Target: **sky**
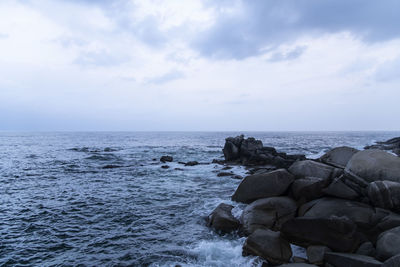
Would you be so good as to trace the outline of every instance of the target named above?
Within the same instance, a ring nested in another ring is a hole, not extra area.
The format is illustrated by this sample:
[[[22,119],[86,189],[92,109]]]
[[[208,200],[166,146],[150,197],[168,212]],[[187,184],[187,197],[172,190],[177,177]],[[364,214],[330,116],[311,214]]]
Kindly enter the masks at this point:
[[[0,130],[24,131],[239,131],[400,130],[400,1],[396,0],[203,0],[18,0],[0,0]]]

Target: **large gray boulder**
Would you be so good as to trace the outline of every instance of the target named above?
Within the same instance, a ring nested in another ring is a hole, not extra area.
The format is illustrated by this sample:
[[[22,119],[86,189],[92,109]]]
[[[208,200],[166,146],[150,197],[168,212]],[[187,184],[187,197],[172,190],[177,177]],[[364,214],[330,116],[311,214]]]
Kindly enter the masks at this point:
[[[316,177],[306,177],[304,178],[297,179],[292,183],[291,188],[291,190],[295,199],[304,199],[307,201],[315,199],[320,197],[323,196],[323,188],[327,186],[329,183],[329,179],[325,179]]]
[[[354,190],[350,187],[344,182],[344,178],[345,177],[341,176],[340,177],[333,179],[333,181],[327,187],[322,189],[322,193],[326,195],[335,197],[340,198],[354,200],[352,199],[357,199],[360,195]]]
[[[305,160],[301,161],[297,161],[292,164],[288,170],[291,173],[297,177],[316,177],[326,179],[333,178],[339,176],[342,172],[340,169],[318,162],[311,160]]]
[[[350,220],[344,217],[335,217],[333,216],[329,218],[312,218],[298,217],[290,220],[284,223],[281,228],[281,232],[284,238],[294,244],[304,247],[312,245],[321,245],[326,246],[335,251],[347,252],[351,252],[357,249],[361,241],[357,231],[357,226]]]
[[[289,242],[280,237],[280,233],[269,230],[258,229],[250,235],[246,240],[243,246],[243,256],[253,255],[255,256],[259,256],[266,260],[272,264],[277,264],[288,263],[292,255],[292,251]]]
[[[362,227],[371,227],[372,219],[375,213],[375,209],[368,205],[360,202],[334,198],[322,198],[307,203],[303,205],[299,208],[299,216],[303,216],[309,218],[330,218],[331,216],[335,216],[340,217],[344,216],[348,218],[359,226]]]
[[[389,181],[377,181],[369,184],[368,189],[368,197],[371,202],[374,206],[382,208],[396,211],[400,211],[400,183]]]
[[[294,176],[284,169],[279,169],[266,173],[258,174],[245,177],[239,185],[232,197],[232,200],[237,202],[250,203],[255,200],[274,196],[279,196],[283,194],[294,180]]]
[[[256,229],[271,229],[277,231],[279,231],[282,224],[288,220],[293,218],[296,214],[297,208],[296,202],[292,199],[288,197],[269,197],[271,198],[260,199],[253,202],[244,209],[241,219],[243,224],[243,230],[246,235],[253,233]]]
[[[329,252],[325,253],[325,261],[329,264],[339,267],[343,267],[347,266],[352,267],[377,267],[382,265],[382,262],[378,261],[375,259],[371,257],[363,255],[359,255],[355,254],[345,253]]]
[[[376,245],[376,249],[377,257],[382,260],[386,260],[396,255],[400,254],[400,226],[399,226],[381,233],[378,238]]]
[[[240,222],[232,215],[231,211],[233,207],[233,206],[224,203],[220,203],[217,207],[208,217],[208,226],[214,228],[214,229],[223,233],[228,233],[239,229],[240,225]]]
[[[384,267],[399,267],[400,265],[400,254],[395,256],[394,256],[385,261],[383,265],[381,266]]]
[[[362,179],[368,183],[381,180],[385,180],[397,182],[400,182],[400,158],[381,150],[371,149],[357,152],[350,160],[347,165],[345,169],[345,173],[350,176],[356,179]]]
[[[348,162],[354,154],[358,152],[359,150],[350,147],[344,146],[340,147],[337,147],[329,151],[320,158],[320,160],[324,163],[332,165],[339,168],[345,168]]]

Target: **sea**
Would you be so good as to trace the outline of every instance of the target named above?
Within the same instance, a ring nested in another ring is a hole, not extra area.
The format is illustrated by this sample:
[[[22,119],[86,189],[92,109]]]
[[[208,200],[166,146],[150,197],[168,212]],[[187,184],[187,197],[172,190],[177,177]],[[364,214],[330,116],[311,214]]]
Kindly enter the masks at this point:
[[[223,159],[222,150],[226,137],[242,134],[262,140],[265,146],[273,146],[279,151],[295,154],[304,154],[310,158],[317,158],[333,147],[346,145],[360,149],[375,142],[400,136],[400,132],[42,132],[0,132],[0,266],[260,266],[261,262],[257,257],[242,257],[242,246],[245,239],[235,234],[219,235],[207,227],[205,218],[221,202],[234,205],[233,215],[239,217],[245,205],[233,202],[229,199],[241,181],[230,177],[217,177],[223,166],[212,163],[213,159]],[[235,165],[230,171],[245,177],[247,169]],[[174,160],[170,163],[162,163],[158,160],[164,155],[171,155]],[[181,162],[198,161],[198,166],[184,166]],[[295,254],[305,253],[299,248],[294,246]],[[169,168],[161,167],[168,164]]]

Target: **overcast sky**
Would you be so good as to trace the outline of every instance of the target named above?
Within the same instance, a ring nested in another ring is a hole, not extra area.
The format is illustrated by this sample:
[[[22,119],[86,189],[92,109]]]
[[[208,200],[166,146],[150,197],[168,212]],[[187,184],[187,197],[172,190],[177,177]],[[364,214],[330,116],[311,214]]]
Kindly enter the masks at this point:
[[[400,0],[258,0],[241,1],[229,0],[167,0],[152,1],[86,0],[24,0],[16,1],[0,0],[0,130],[265,130],[400,130]]]

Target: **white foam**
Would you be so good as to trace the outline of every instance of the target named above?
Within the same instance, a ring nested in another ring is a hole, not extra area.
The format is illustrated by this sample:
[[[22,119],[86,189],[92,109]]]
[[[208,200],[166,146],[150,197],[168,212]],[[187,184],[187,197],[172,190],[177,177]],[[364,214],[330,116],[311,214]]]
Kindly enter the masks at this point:
[[[242,248],[245,238],[242,238],[234,240],[224,240],[220,239],[212,240],[204,240],[195,245],[191,250],[189,251],[197,256],[197,262],[193,264],[183,265],[181,266],[213,266],[217,267],[221,266],[247,266],[252,267],[261,266],[261,262],[255,257],[242,257]]]

